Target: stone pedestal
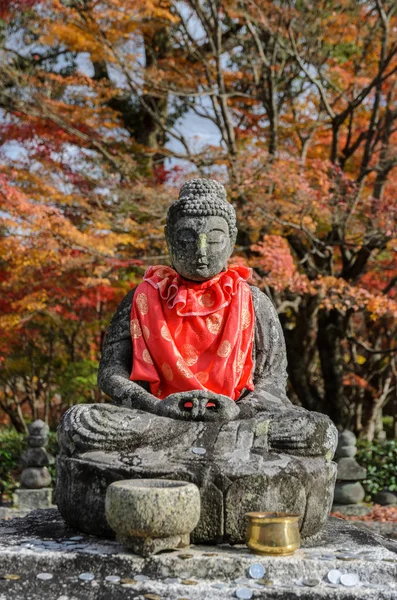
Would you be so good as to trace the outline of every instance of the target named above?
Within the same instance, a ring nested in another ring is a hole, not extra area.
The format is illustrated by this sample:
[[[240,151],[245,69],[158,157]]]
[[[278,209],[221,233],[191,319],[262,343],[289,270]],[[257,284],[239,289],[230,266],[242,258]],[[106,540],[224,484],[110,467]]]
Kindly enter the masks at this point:
[[[158,478],[186,481],[196,484],[200,488],[201,504],[200,521],[190,537],[194,543],[244,543],[247,524],[246,513],[253,511],[287,512],[301,515],[299,525],[302,538],[316,535],[324,525],[331,509],[336,471],[336,464],[322,459],[270,454],[266,458],[253,454],[250,461],[240,464],[230,461],[210,461],[202,456],[187,451],[185,457],[177,457],[175,447],[169,455],[165,450],[140,452],[135,464],[127,464],[118,453],[89,452],[79,457],[59,456],[57,460],[57,486],[55,502],[67,522],[72,526],[83,532],[109,537],[114,536],[107,522],[105,514],[105,502],[106,490],[110,484],[121,479]]]

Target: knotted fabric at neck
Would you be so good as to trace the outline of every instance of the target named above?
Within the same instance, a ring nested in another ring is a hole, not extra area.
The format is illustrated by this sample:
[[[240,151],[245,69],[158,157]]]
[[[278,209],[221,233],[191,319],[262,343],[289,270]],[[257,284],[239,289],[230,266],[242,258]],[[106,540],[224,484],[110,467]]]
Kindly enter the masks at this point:
[[[144,281],[136,288],[131,311],[131,331],[133,346],[133,366],[130,380],[149,382],[151,393],[160,399],[177,392],[196,390],[209,390],[237,400],[244,388],[254,390],[252,378],[253,361],[252,357],[254,326],[254,314],[251,289],[246,282],[252,272],[249,268],[241,266],[231,266],[210,280],[198,283],[185,280],[172,268],[160,265],[149,267],[144,276]]]

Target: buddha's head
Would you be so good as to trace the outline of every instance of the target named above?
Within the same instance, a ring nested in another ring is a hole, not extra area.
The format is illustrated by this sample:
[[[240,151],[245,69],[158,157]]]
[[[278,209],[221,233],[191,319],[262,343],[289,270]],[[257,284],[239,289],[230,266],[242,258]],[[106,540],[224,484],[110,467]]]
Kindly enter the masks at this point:
[[[210,279],[226,268],[227,262],[233,251],[237,233],[235,210],[227,200],[225,187],[212,179],[194,179],[185,183],[181,188],[178,200],[173,203],[168,210],[165,234],[173,268],[184,278],[198,282]]]

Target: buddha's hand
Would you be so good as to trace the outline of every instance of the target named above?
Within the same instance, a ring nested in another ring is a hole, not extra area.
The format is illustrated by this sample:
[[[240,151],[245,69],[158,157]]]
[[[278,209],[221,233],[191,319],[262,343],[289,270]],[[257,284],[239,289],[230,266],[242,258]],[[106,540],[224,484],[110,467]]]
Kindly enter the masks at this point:
[[[193,391],[183,392],[172,394],[159,402],[158,410],[157,414],[176,419],[200,421],[230,421],[238,418],[239,413],[239,409],[235,402],[227,396],[219,395],[209,391],[201,390],[195,390]],[[213,404],[208,408],[207,404]]]

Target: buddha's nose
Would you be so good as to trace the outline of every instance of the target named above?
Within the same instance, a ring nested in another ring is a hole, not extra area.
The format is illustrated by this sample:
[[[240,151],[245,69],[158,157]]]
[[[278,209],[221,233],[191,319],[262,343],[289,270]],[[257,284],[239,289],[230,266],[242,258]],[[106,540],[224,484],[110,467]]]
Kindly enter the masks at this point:
[[[198,259],[200,259],[206,262],[207,256],[207,236],[204,232],[198,236],[197,245],[196,255]]]

